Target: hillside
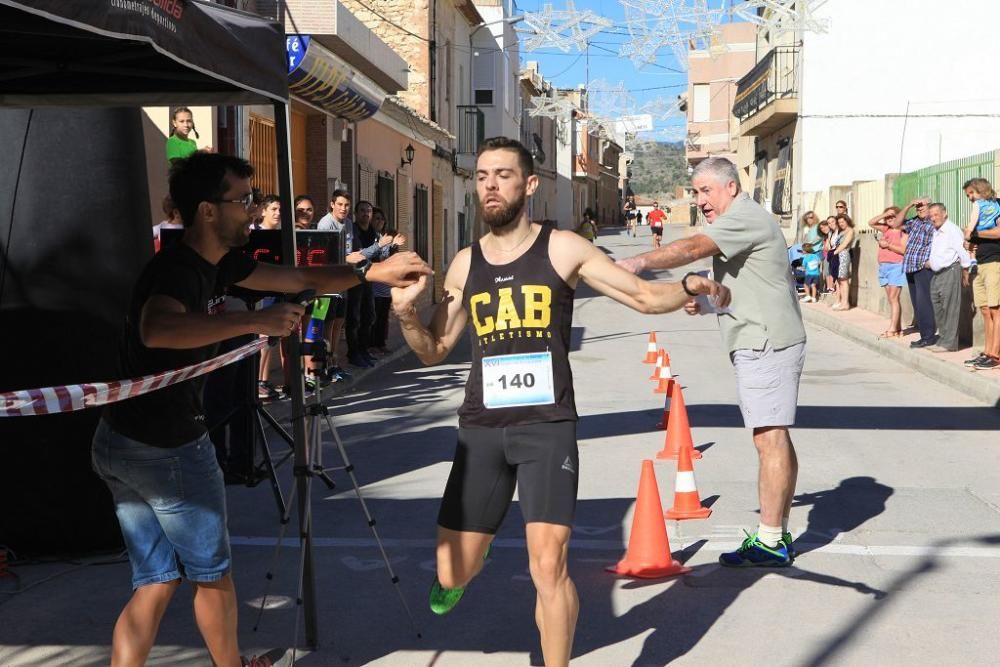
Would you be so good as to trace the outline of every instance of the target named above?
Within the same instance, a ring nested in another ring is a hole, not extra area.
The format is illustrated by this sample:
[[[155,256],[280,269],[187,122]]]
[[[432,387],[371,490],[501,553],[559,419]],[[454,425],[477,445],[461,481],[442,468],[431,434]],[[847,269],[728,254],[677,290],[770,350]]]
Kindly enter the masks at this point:
[[[677,186],[685,186],[689,184],[684,145],[681,141],[674,143],[657,143],[651,145],[650,149],[636,153],[634,161],[630,167],[632,174],[630,184],[633,191],[637,196],[655,198],[671,198]]]

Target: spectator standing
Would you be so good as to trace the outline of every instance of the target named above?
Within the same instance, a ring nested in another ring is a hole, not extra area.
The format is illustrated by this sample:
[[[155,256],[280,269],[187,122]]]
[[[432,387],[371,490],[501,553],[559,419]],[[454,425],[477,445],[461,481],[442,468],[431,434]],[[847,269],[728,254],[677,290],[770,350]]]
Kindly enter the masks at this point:
[[[641,226],[643,223],[643,216],[642,211],[637,209],[636,214],[636,226]]]
[[[314,222],[315,206],[313,200],[307,195],[297,195],[294,200],[294,222],[296,229],[311,229],[315,227]]]
[[[710,156],[695,166],[692,179],[701,210],[707,223],[703,231],[635,257],[618,261],[620,265],[636,273],[649,269],[672,269],[712,256],[714,277],[732,292],[732,304],[727,312],[718,314],[719,326],[736,375],[739,403],[745,426],[753,430],[753,439],[759,458],[760,524],[736,551],[722,553],[718,561],[726,567],[789,566],[793,556],[789,550],[792,539],[787,527],[799,466],[789,430],[795,419],[799,382],[805,358],[806,336],[794,282],[789,268],[786,242],[773,216],[741,190],[738,169],[729,159]],[[698,302],[691,301],[685,309],[691,314],[699,312]]]
[[[651,228],[652,235],[653,249],[658,248],[661,244],[664,225],[667,216],[665,212],[661,210],[658,202],[654,201],[653,210],[648,214],[647,219]]]
[[[173,110],[171,117],[171,127],[166,143],[166,155],[168,163],[172,164],[175,160],[186,158],[199,150],[196,141],[190,138],[192,134],[196,140],[200,138],[195,126],[191,110],[186,107],[179,107]],[[203,150],[211,151],[211,147],[207,147]]]
[[[973,284],[973,300],[983,317],[985,340],[984,350],[978,355],[966,361],[966,365],[978,370],[990,370],[1000,366],[1000,228],[997,224],[997,217],[1000,212],[995,192],[989,182],[984,179],[973,179],[963,186],[967,197],[974,202],[973,211],[965,231],[965,238],[974,247],[976,266]]]
[[[183,228],[182,221],[179,212],[175,206],[169,194],[163,197],[161,206],[165,217],[161,222],[153,226],[152,230],[154,243],[154,253],[158,253],[160,249],[160,244],[161,230],[166,229],[179,229]]]
[[[812,303],[817,301],[817,289],[821,276],[821,267],[822,261],[812,244],[807,242],[803,244],[802,249],[803,254],[802,259],[802,265],[804,272],[804,280],[805,296],[800,300],[807,303]]]
[[[383,283],[373,282],[372,285],[375,313],[370,342],[369,352],[373,351],[382,354],[387,354],[392,351],[387,348],[388,332],[388,315],[391,304],[391,287]],[[387,230],[385,213],[381,208],[375,207],[372,213],[372,226],[381,239],[386,235],[392,237],[392,243],[385,247],[383,257],[387,257],[405,245],[406,240],[404,235],[398,234],[393,230]]]
[[[371,285],[366,283],[351,289],[347,294],[347,307],[345,323],[349,363],[358,367],[373,367],[376,359],[369,354],[371,330],[374,320],[374,302]],[[374,262],[388,254],[388,248],[392,243],[392,237],[388,235],[379,236],[370,224],[373,207],[370,202],[362,200],[356,203],[354,220],[344,221],[344,237],[350,244],[347,248],[352,254],[359,253],[358,261]],[[336,199],[343,200],[347,192],[338,191]]]
[[[934,228],[929,216],[929,198],[921,197],[910,202],[898,215],[904,220],[902,228],[907,235],[907,242],[904,253],[903,264],[914,314],[914,319],[919,330],[919,339],[909,345],[915,348],[928,347],[937,343],[935,315],[931,297],[931,272],[926,266],[931,250]],[[906,220],[906,214],[912,207],[916,213],[915,217]]]
[[[902,334],[900,294],[907,281],[903,269],[903,257],[907,241],[907,235],[902,229],[899,207],[892,206],[869,220],[869,226],[880,233],[878,240],[879,284],[884,288],[891,312],[889,327],[881,334],[880,338],[898,337]]]
[[[261,349],[258,382],[258,398],[262,400],[278,400],[282,395],[270,380],[271,345]],[[275,194],[267,194],[261,201],[259,208],[261,212],[261,217],[258,229],[267,230],[273,230],[280,229],[281,222],[280,215],[280,198]],[[279,342],[280,357],[282,368],[286,369],[286,357],[287,351],[285,339]],[[277,301],[277,297],[267,297],[259,301],[259,309],[264,309],[273,306]],[[288,377],[286,371],[283,386],[288,386]]]
[[[840,234],[836,218],[836,216],[829,216],[826,221],[828,228],[828,232],[823,245],[824,258],[826,259],[826,269],[825,274],[826,288],[826,292],[832,294],[836,292],[836,278],[838,271],[838,261],[835,250],[839,241]]]
[[[926,266],[932,272],[931,289],[931,298],[938,330],[938,344],[929,347],[932,352],[956,351],[959,347],[958,332],[962,286],[969,286],[968,271],[972,261],[964,247],[964,235],[957,225],[950,221],[946,207],[941,203],[934,203],[929,206],[932,224],[935,230],[932,239],[931,249]]]
[[[837,302],[832,306],[832,310],[850,310],[850,282],[852,266],[851,259],[851,253],[855,239],[854,222],[845,212],[836,216],[838,228],[838,242],[833,252],[837,258]]]
[[[820,236],[820,222],[817,214],[813,211],[809,211],[802,216],[800,227],[800,241],[812,245],[815,249],[819,248]]]

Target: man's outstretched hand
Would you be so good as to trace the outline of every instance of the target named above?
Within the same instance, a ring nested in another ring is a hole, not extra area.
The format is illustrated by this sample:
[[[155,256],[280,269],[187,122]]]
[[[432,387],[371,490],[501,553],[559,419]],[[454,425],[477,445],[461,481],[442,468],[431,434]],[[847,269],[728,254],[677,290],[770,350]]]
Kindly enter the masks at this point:
[[[426,275],[420,275],[414,283],[404,287],[394,287],[391,291],[392,303],[392,307],[397,316],[405,316],[415,311],[417,300],[428,284],[428,279]]]
[[[645,269],[644,262],[639,255],[627,258],[616,260],[617,265],[635,275],[638,275]]]
[[[433,275],[433,271],[427,263],[423,261],[417,253],[410,251],[395,254],[383,261],[375,263],[368,271],[367,278],[369,282],[380,282],[398,288],[404,288],[415,284],[423,277]]]

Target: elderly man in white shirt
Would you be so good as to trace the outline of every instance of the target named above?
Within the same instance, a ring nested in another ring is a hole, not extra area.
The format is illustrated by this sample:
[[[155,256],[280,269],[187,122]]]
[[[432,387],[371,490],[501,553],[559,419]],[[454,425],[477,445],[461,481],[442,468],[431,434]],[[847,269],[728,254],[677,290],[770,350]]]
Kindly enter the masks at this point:
[[[929,348],[933,352],[955,351],[959,348],[958,331],[962,287],[968,284],[968,269],[971,263],[970,257],[964,246],[964,235],[961,229],[949,220],[946,207],[941,202],[930,205],[931,221],[935,229],[932,240],[930,255],[926,265],[932,271],[931,288],[931,298],[938,327],[938,338],[935,345]]]

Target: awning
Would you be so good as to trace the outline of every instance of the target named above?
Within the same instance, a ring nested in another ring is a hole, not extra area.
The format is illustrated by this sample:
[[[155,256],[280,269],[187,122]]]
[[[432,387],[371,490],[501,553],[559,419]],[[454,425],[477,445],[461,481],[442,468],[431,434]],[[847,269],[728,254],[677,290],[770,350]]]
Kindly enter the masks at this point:
[[[377,112],[386,96],[386,92],[371,80],[352,68],[343,60],[306,35],[287,35],[286,46],[288,58],[288,81],[289,93],[333,115],[355,122],[369,118]]]
[[[62,0],[0,0],[0,106],[46,106],[53,105],[98,106],[267,103],[288,101],[287,81],[281,48],[283,31],[280,25],[256,15],[197,0],[89,0],[85,2]]]

